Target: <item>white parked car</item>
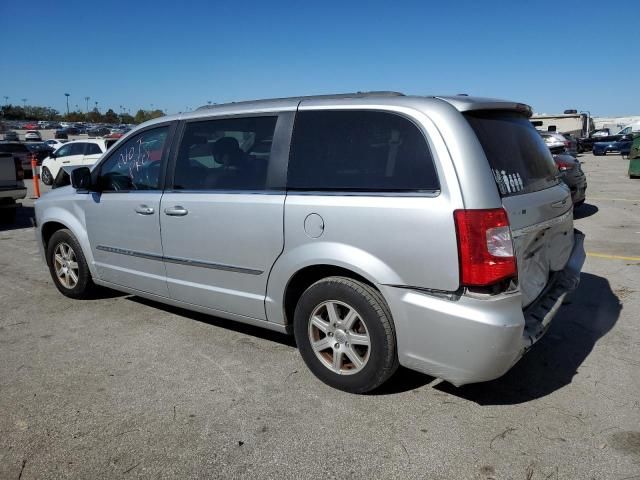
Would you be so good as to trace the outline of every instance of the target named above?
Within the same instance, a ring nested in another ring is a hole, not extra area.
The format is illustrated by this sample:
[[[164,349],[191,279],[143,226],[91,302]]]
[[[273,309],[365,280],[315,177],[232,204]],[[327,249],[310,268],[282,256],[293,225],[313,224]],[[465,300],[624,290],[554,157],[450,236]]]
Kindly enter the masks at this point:
[[[43,182],[47,185],[52,185],[62,167],[79,165],[90,166],[94,164],[110,146],[114,144],[117,140],[101,139],[89,139],[83,140],[69,141],[50,154],[50,156],[44,159],[42,163],[41,176]]]
[[[25,141],[41,141],[42,139],[40,134],[41,133],[36,130],[27,130],[25,134]]]
[[[45,143],[55,150],[56,150],[63,145],[68,142],[68,140],[50,139],[43,142]]]

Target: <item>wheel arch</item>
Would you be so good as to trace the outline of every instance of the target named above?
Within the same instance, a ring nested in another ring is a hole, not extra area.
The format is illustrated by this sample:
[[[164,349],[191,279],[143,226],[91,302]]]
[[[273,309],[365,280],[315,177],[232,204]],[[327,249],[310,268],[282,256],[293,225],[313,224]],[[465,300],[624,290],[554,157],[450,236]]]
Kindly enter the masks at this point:
[[[82,249],[83,254],[88,264],[91,275],[96,279],[96,272],[92,253],[89,242],[88,236],[85,229],[77,218],[64,210],[56,208],[42,219],[39,228],[39,240],[42,247],[42,251],[46,261],[48,261],[46,254],[49,240],[54,233],[61,229],[68,229],[75,237],[78,241]],[[56,214],[61,212],[62,215]]]
[[[382,294],[377,286],[381,284],[403,284],[402,279],[388,265],[369,253],[354,247],[331,242],[306,244],[283,254],[276,262],[271,271],[267,286],[267,295],[265,301],[266,316],[269,321],[288,326],[292,323],[292,314],[295,309],[295,305],[300,296],[309,286],[322,278],[330,276],[341,276],[360,281],[370,286]]]

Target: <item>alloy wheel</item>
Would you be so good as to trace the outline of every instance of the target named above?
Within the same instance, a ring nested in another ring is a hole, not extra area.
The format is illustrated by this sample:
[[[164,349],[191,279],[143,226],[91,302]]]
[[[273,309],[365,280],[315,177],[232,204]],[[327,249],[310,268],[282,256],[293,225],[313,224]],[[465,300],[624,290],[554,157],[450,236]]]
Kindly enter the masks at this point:
[[[350,375],[360,372],[366,365],[370,355],[371,345],[371,339],[365,323],[359,313],[352,307],[346,303],[334,300],[330,300],[322,303],[315,308],[309,319],[308,333],[311,346],[316,356],[324,366],[337,374],[344,375]]]
[[[79,276],[79,268],[75,252],[69,244],[62,242],[57,245],[54,251],[54,267],[57,278],[62,286],[68,289],[73,289],[78,284]]]

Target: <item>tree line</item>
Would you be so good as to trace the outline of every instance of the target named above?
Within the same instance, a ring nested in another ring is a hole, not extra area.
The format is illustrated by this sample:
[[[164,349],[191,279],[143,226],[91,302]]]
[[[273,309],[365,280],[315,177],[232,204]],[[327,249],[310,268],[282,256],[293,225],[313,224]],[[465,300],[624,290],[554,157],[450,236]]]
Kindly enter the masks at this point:
[[[158,109],[152,110],[138,110],[134,116],[127,113],[118,114],[109,108],[105,113],[102,113],[96,108],[88,112],[73,111],[66,114],[61,114],[55,109],[49,107],[35,106],[20,106],[8,104],[0,107],[0,119],[5,120],[30,121],[40,120],[47,121],[88,122],[93,123],[105,123],[114,124],[118,123],[133,124],[131,123],[139,124],[151,119],[161,117],[165,115],[163,111]]]

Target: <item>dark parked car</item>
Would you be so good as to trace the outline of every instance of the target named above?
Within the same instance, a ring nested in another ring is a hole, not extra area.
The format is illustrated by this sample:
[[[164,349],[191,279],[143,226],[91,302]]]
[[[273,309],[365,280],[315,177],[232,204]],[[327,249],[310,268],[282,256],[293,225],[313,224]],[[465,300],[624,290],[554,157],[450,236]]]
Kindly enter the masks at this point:
[[[15,157],[19,159],[26,176],[28,179],[32,172],[31,161],[31,152],[24,143],[18,142],[12,142],[2,141],[0,144],[0,152],[5,153],[11,153]]]
[[[560,179],[570,188],[572,201],[575,208],[581,205],[585,202],[587,184],[586,177],[581,168],[580,162],[573,156],[569,154],[559,154],[555,155],[552,155],[560,173]]]
[[[42,142],[29,142],[31,143],[25,144],[31,153],[36,155],[37,164],[40,165],[44,159],[48,157],[54,150],[49,144]]]
[[[585,151],[592,151],[595,143],[610,142],[618,141],[622,138],[623,134],[611,134],[609,128],[592,131],[589,135],[589,137],[581,138],[578,139],[578,152],[581,153]]]
[[[54,137],[56,139],[62,139],[67,140],[68,138],[67,130],[65,129],[60,129],[55,132]]]
[[[91,129],[87,131],[87,134],[92,137],[99,137],[108,135],[111,133],[111,129],[110,129],[106,127],[97,127]]]
[[[6,131],[4,134],[4,140],[7,141],[19,141],[19,137],[16,131]]]
[[[624,156],[629,154],[633,141],[633,137],[630,135],[622,135],[620,139],[616,140],[610,141],[597,142],[593,144],[593,153],[595,156],[606,155],[607,153],[614,152],[619,153]]]

